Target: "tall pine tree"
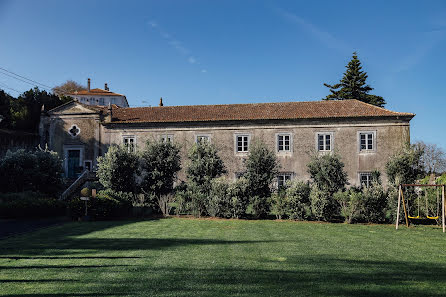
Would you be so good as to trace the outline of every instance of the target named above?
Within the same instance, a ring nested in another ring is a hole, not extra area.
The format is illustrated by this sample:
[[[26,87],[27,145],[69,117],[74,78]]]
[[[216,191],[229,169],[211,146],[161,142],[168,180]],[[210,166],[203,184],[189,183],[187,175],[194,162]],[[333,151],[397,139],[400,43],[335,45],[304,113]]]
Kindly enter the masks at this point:
[[[337,100],[356,99],[376,106],[383,107],[386,103],[382,96],[367,94],[374,89],[365,82],[368,77],[366,72],[362,70],[361,62],[359,60],[355,51],[351,60],[346,67],[347,69],[339,84],[331,85],[324,83],[325,86],[329,88],[331,93],[322,100]]]

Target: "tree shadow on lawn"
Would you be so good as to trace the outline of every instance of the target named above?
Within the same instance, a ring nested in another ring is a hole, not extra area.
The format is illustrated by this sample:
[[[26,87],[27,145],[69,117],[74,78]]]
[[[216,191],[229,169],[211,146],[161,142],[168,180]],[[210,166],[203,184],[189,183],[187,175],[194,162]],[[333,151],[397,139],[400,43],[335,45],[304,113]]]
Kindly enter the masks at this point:
[[[19,296],[84,296],[105,295],[112,289],[113,293],[108,296],[164,296],[229,296],[233,295],[244,296],[377,296],[385,297],[396,296],[432,296],[437,297],[444,296],[446,273],[445,265],[437,265],[434,272],[425,268],[432,263],[410,263],[398,261],[353,260],[327,256],[314,257],[296,256],[274,265],[264,265],[260,268],[217,267],[213,268],[173,268],[165,267],[157,268],[141,266],[136,273],[120,283],[112,279],[97,277],[75,281],[80,282],[79,293],[75,295],[65,292],[61,294],[42,294],[35,290],[35,294],[28,294]],[[91,276],[96,275],[95,271],[90,271]],[[93,287],[97,292],[90,292]],[[5,296],[18,296],[11,294]]]
[[[184,238],[172,239],[150,238],[64,238],[61,240],[48,241],[44,243],[40,242],[30,242],[18,247],[12,247],[10,248],[4,247],[0,249],[0,259],[41,259],[45,258],[50,259],[76,259],[84,258],[81,256],[66,257],[60,256],[52,256],[55,255],[65,255],[78,254],[82,251],[88,254],[91,250],[98,251],[127,251],[158,250],[176,247],[195,245],[219,245],[242,244],[270,243],[278,241],[234,241],[206,239],[188,239]],[[124,259],[128,257],[112,257]],[[33,255],[27,257],[21,255]],[[85,257],[88,258],[97,258],[95,257]],[[47,254],[48,257],[42,256]],[[12,256],[7,256],[9,254]]]

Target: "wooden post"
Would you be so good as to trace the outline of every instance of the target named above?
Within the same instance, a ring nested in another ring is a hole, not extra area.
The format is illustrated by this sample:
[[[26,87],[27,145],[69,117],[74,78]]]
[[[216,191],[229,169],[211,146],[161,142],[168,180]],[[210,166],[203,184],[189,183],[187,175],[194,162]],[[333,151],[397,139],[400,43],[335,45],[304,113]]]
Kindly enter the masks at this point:
[[[445,185],[443,185],[442,188],[442,223],[443,233],[445,233]]]
[[[403,203],[403,207],[405,215],[406,226],[409,227],[408,213],[407,212],[404,196],[401,186],[400,188],[401,194],[401,198]]]
[[[396,230],[398,230],[399,222],[400,207],[401,197],[401,185],[399,185],[398,196],[398,202],[397,213],[396,226]]]

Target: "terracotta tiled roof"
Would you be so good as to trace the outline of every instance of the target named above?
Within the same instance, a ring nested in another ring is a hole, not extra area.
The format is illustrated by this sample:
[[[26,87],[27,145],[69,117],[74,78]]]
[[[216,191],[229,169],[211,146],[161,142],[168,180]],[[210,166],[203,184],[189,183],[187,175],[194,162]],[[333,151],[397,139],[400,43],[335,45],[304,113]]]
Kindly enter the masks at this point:
[[[374,117],[388,117],[403,116],[411,118],[415,115],[411,113],[404,113],[391,111],[355,100],[343,100],[339,101],[321,101],[299,102],[264,103],[256,104],[205,105],[187,106],[140,107],[136,108],[121,108],[113,110],[113,122],[131,123],[176,122],[198,122],[221,121],[256,120],[304,119],[341,118]]]
[[[89,90],[91,91],[86,90],[78,91],[74,93],[68,94],[70,95],[74,95],[74,96],[78,95],[91,96],[124,96],[124,95],[101,89],[97,88],[93,89]]]

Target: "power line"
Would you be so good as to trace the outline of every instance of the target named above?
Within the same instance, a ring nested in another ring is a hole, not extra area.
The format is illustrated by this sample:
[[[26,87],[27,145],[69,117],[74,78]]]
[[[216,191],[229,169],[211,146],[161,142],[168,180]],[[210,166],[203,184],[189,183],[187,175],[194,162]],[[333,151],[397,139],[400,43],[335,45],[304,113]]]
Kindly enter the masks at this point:
[[[29,82],[25,80],[18,78],[6,73],[3,73],[0,69],[0,74],[2,74],[15,79],[28,84],[33,85],[31,86],[36,86],[36,83]],[[48,89],[47,87],[42,87],[41,85],[40,87],[44,89]],[[39,86],[40,85],[37,85],[37,86]],[[52,88],[48,88],[50,89]]]
[[[2,67],[0,67],[0,69],[6,72],[16,76],[32,82],[36,84],[40,85],[46,88],[52,89],[53,88],[49,86],[38,82],[34,80],[28,78],[15,73],[6,69]]]
[[[0,85],[4,87],[5,88],[9,89],[18,93],[19,94],[21,94],[21,92],[12,88],[9,87],[3,83],[0,83]]]

